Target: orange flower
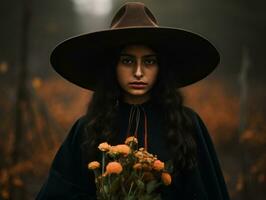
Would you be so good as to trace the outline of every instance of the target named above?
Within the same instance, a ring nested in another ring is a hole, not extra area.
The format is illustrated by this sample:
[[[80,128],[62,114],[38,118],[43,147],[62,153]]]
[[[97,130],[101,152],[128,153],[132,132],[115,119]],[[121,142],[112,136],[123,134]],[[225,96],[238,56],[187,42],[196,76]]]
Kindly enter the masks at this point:
[[[170,185],[172,180],[170,174],[165,172],[164,171],[161,175],[161,179],[165,186],[166,185]]]
[[[149,157],[148,157],[146,159],[145,157],[145,162],[150,163],[148,164],[152,164],[154,161],[154,159]]]
[[[142,164],[140,163],[136,163],[135,165],[134,163],[133,169],[137,170],[141,170],[142,168]]]
[[[106,172],[109,174],[113,174],[113,173],[117,174],[121,173],[123,169],[122,165],[118,162],[109,162],[106,167]]]
[[[120,145],[113,146],[110,148],[109,153],[111,154],[115,154],[119,153],[121,154],[128,155],[130,152],[131,151],[129,146],[124,144],[118,144]]]
[[[104,142],[102,143],[97,147],[102,151],[110,151],[108,150],[112,147],[106,142]]]
[[[135,153],[135,157],[136,157],[140,159],[144,157],[144,154],[142,152],[138,151]]]
[[[94,170],[95,169],[99,168],[100,167],[100,163],[96,161],[93,161],[88,164],[88,169]]]
[[[143,170],[149,171],[152,170],[152,166],[147,163],[143,163],[142,166]]]
[[[159,160],[155,160],[153,164],[153,169],[154,169],[158,171],[162,170],[163,168],[164,170],[164,162],[163,162]]]
[[[129,137],[125,140],[125,144],[129,145],[132,141],[134,143],[137,144],[138,142],[137,138],[133,137],[135,136],[131,136]]]

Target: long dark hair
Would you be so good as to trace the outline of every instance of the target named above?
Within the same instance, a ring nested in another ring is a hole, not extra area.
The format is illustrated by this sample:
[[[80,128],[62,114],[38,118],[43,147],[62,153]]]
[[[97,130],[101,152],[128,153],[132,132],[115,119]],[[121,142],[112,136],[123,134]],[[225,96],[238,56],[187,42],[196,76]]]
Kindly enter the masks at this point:
[[[164,123],[167,128],[167,141],[170,147],[173,159],[175,172],[179,172],[184,169],[189,169],[195,166],[196,162],[196,144],[193,135],[193,122],[192,118],[187,110],[183,105],[183,97],[180,91],[176,89],[176,85],[174,83],[174,79],[170,71],[166,70],[168,65],[166,57],[157,50],[158,56],[159,71],[157,80],[151,91],[151,97],[153,102],[160,106],[164,114]],[[110,56],[110,65],[103,70],[103,74],[97,89],[93,96],[88,108],[86,116],[88,120],[83,140],[84,142],[82,146],[84,154],[90,160],[97,159],[97,147],[99,143],[105,141],[112,142],[114,138],[114,134],[111,134],[118,130],[119,125],[117,122],[119,100],[121,97],[122,93],[116,78],[115,68],[118,61],[120,51],[118,51],[111,55]]]

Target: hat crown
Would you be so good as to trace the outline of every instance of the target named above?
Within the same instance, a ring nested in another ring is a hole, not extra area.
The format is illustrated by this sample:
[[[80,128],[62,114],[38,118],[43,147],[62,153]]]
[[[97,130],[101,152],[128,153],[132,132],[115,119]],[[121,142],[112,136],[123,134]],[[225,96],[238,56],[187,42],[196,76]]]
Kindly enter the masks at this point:
[[[173,76],[176,87],[181,87],[189,85],[202,79],[212,72],[218,64],[220,58],[217,49],[206,39],[197,34],[185,30],[167,27],[159,27],[156,20],[151,12],[143,3],[135,2],[130,2],[121,7],[115,15],[108,30],[99,31],[85,34],[70,38],[57,46],[53,51],[50,58],[52,66],[56,71],[66,79],[75,84],[84,88],[95,91],[101,86],[102,82],[98,77],[103,75],[103,70],[109,73],[109,68],[118,60],[114,60],[114,54],[124,46],[131,44],[142,44],[150,46],[156,49],[168,62],[159,67],[164,67],[169,71],[171,76]]]
[[[129,2],[120,8],[114,17],[111,23],[110,28],[113,29],[125,28],[134,27],[158,27],[157,21],[153,14],[152,13],[143,3],[137,2]]]

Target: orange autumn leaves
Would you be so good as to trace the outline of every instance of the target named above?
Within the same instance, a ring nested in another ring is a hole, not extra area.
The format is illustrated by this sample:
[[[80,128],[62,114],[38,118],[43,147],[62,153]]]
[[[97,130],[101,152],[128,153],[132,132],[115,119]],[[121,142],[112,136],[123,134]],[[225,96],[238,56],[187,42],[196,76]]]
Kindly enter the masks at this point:
[[[95,176],[95,181],[97,188],[97,196],[101,199],[107,199],[112,197],[112,195],[119,195],[121,198],[128,197],[135,199],[141,199],[142,196],[152,195],[160,185],[170,185],[172,181],[171,175],[166,168],[165,163],[157,158],[157,156],[150,153],[143,148],[138,148],[138,140],[134,137],[128,137],[123,144],[120,144],[113,146],[105,142],[99,144],[98,148],[102,154],[102,159],[101,163],[97,161],[93,161],[88,164],[88,168],[94,172]],[[155,195],[159,195],[156,192]]]

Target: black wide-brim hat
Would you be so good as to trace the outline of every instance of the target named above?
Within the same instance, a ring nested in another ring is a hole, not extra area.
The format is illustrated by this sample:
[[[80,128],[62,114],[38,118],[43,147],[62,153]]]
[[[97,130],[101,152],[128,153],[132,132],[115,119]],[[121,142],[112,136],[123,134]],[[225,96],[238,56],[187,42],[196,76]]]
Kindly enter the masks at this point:
[[[176,87],[182,87],[196,82],[202,79],[211,73],[215,69],[219,62],[220,58],[218,51],[208,40],[197,34],[185,30],[167,27],[159,27],[155,18],[151,12],[144,4],[137,2],[130,2],[121,7],[114,17],[111,24],[110,29],[94,32],[73,37],[62,42],[52,52],[50,59],[52,66],[59,74],[69,81],[83,88],[95,91],[101,79],[103,71],[107,67],[111,67],[112,53],[117,51],[117,49],[128,44],[146,44],[153,47],[166,57],[168,63],[166,67],[174,77]]]

